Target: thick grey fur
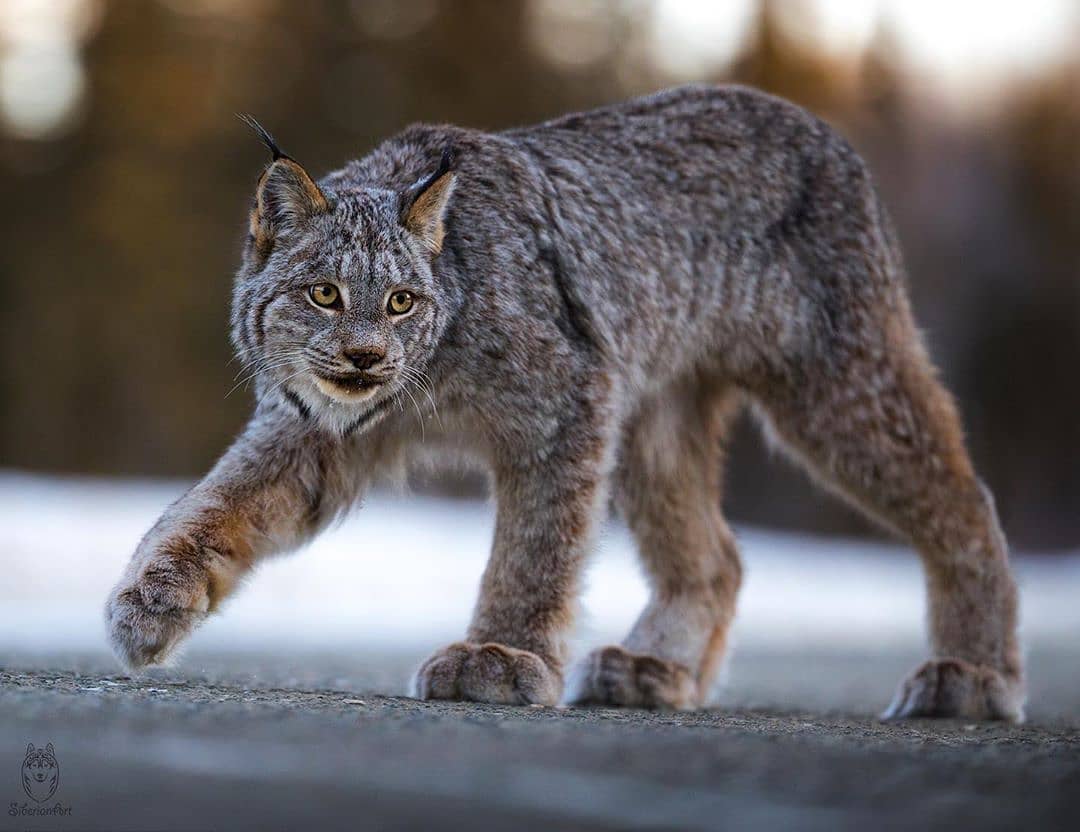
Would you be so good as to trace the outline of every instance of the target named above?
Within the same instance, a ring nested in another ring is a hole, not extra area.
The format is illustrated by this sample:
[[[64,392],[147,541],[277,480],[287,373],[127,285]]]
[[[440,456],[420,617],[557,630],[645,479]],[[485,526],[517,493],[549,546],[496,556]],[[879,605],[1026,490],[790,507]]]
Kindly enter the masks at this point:
[[[168,510],[142,544],[107,606],[113,644],[131,666],[161,661],[260,556],[297,545],[353,504],[372,480],[438,451],[479,461],[491,471],[498,511],[493,553],[467,639],[438,652],[417,673],[419,696],[551,704],[563,695],[564,647],[582,560],[597,520],[613,497],[639,539],[654,598],[624,645],[598,650],[573,675],[567,697],[576,702],[683,707],[701,704],[721,656],[741,574],[735,543],[720,513],[722,444],[734,404],[753,402],[775,438],[820,480],[917,545],[927,566],[933,657],[904,683],[889,714],[1021,718],[1023,674],[1015,639],[1016,596],[989,495],[970,469],[952,402],[937,383],[910,315],[897,243],[865,165],[849,144],[824,122],[791,104],[743,87],[689,86],[531,127],[494,134],[448,126],[414,126],[314,185],[290,159],[275,161],[262,178],[234,297],[232,339],[256,383],[258,402],[251,424],[203,482]],[[327,393],[314,376],[352,373],[346,351],[382,357],[372,370],[386,382],[363,401]],[[340,285],[344,306],[330,313],[310,303],[305,290],[319,281]],[[386,312],[387,294],[402,287],[417,297],[412,313],[397,320]],[[378,557],[357,540],[357,557]]]

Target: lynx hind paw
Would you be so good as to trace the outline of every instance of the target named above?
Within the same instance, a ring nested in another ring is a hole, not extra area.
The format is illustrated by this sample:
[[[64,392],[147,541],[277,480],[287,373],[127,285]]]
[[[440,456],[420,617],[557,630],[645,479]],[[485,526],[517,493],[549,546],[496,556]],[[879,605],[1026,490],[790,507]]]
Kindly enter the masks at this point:
[[[174,573],[145,570],[135,581],[122,583],[114,589],[106,604],[105,617],[111,644],[117,656],[126,667],[133,670],[164,662],[183,639],[206,617],[209,604],[205,583],[189,577],[181,578]]]
[[[502,704],[527,705],[556,705],[561,691],[561,677],[536,654],[495,643],[476,644],[463,642],[450,645],[434,654],[418,670],[413,682],[413,696],[422,699],[461,700]]]
[[[1019,684],[1010,684],[1000,672],[988,667],[979,666],[957,659],[936,659],[925,662],[901,683],[891,704],[882,715],[882,719],[888,720],[919,717],[964,718],[979,720],[1003,720],[1018,723],[1024,721],[1023,698]]]
[[[648,655],[634,654],[619,646],[608,646],[594,651],[575,667],[568,683],[567,701],[571,704],[671,709],[680,710],[691,709],[699,705],[698,688],[691,672],[683,666]]]

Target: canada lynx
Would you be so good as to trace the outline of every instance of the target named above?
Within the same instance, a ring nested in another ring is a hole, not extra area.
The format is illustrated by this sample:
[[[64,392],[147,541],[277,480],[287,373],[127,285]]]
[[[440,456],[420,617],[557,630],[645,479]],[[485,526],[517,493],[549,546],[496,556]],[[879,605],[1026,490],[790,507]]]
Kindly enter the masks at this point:
[[[927,575],[932,658],[904,681],[886,715],[1022,719],[1025,679],[1016,639],[1017,595],[991,497],[971,468],[953,401],[938,382],[912,319],[897,242],[864,163],[832,128],[793,105],[745,88],[693,86],[497,135],[446,126],[414,126],[317,183],[263,131],[274,158],[258,181],[232,312],[232,341],[256,382],[257,404],[251,423],[203,481],[169,508],[143,540],[106,606],[112,644],[132,668],[160,661],[268,554],[297,546],[355,503],[378,474],[405,465],[421,448],[474,456],[490,469],[498,509],[493,548],[466,639],[437,652],[418,670],[414,688],[420,697],[508,703],[576,703],[683,708],[700,705],[722,658],[742,572],[734,538],[721,513],[723,450],[732,415],[743,402],[752,404],[774,438],[817,479],[917,546]],[[652,588],[651,600],[623,644],[597,649],[565,676],[565,644],[584,556],[610,497],[633,530]]]

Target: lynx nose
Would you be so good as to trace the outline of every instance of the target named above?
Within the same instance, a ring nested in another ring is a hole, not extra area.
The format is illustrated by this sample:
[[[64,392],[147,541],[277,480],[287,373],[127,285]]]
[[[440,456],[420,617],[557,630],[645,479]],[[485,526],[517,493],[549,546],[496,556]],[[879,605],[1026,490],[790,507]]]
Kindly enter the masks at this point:
[[[352,348],[343,350],[343,354],[352,364],[358,370],[368,370],[385,357],[385,351],[369,347],[362,348]]]

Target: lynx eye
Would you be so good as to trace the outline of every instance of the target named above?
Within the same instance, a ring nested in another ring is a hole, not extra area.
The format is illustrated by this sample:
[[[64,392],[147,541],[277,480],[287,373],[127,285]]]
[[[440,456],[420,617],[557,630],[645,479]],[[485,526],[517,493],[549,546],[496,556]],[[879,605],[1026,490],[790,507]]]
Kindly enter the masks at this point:
[[[390,314],[397,315],[401,315],[407,313],[413,307],[414,301],[414,297],[411,292],[400,290],[391,294],[388,300],[387,306],[387,310]]]
[[[308,290],[308,295],[314,304],[321,307],[333,307],[340,301],[340,293],[337,287],[331,283],[319,283],[311,286]]]

